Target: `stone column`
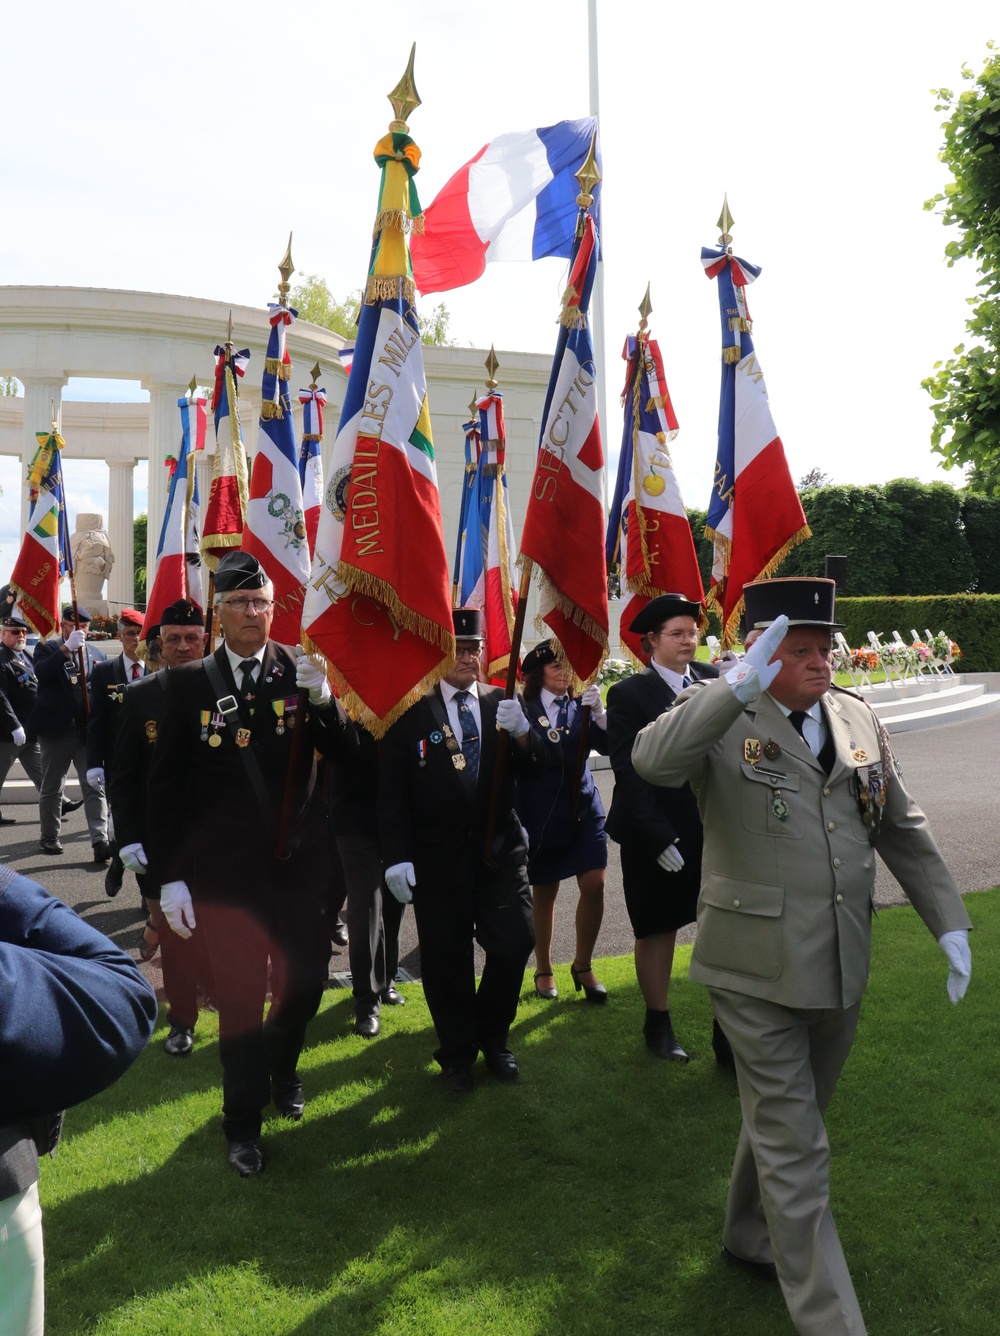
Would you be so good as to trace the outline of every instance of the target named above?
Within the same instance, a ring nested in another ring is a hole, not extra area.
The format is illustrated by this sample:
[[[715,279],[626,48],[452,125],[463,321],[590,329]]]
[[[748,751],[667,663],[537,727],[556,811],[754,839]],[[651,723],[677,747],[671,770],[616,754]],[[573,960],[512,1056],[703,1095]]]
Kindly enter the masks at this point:
[[[132,606],[135,597],[134,586],[133,502],[134,459],[107,460],[110,475],[108,524],[107,529],[115,559],[108,583],[107,598],[116,613],[121,605]]]
[[[147,525],[148,543],[147,578],[147,597],[152,588],[155,571],[155,553],[166,505],[169,482],[165,461],[168,455],[178,455],[181,441],[181,423],[177,400],[185,393],[186,387],[181,385],[166,385],[147,378],[142,381],[142,386],[150,392]]]
[[[64,372],[52,370],[29,376],[17,374],[24,387],[24,405],[21,492],[21,514],[20,535],[25,531],[29,515],[28,491],[26,481],[28,470],[38,445],[36,433],[51,428],[54,409],[57,425],[61,425],[61,391],[69,379]]]

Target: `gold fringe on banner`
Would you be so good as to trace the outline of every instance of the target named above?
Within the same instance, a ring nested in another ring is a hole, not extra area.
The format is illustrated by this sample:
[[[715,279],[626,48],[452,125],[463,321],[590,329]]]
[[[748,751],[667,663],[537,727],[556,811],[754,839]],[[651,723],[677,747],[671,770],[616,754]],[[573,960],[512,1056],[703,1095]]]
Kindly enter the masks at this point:
[[[723,362],[726,364],[737,364],[741,359],[742,353],[739,345],[731,345],[723,348]]]
[[[739,316],[731,316],[729,319],[729,328],[731,332],[752,333],[752,321],[747,318]]]
[[[281,360],[277,358],[265,358],[264,367],[264,372],[277,378],[281,368]]]
[[[405,233],[415,233],[420,235],[424,234],[424,217],[422,213],[413,218],[405,209],[387,209],[378,214],[373,227],[373,238],[377,237],[382,230],[387,227]]]
[[[559,660],[569,673],[577,690],[583,690],[596,680],[608,652],[608,636],[606,631],[587,613],[571,600],[565,597],[542,568],[535,563],[537,584],[552,598],[555,608],[601,647],[601,656],[597,666],[590,678],[585,680],[578,677],[565,658]],[[535,628],[540,637],[552,634],[539,612],[534,619]],[[522,551],[517,560],[518,567],[523,570],[525,563],[531,561]],[[562,652],[560,647],[556,650],[557,656]],[[554,639],[554,648],[559,642]]]
[[[767,579],[774,575],[780,565],[791,550],[806,539],[812,536],[809,526],[805,524],[795,534],[791,536],[754,579],[758,580]],[[724,628],[721,643],[724,649],[730,648],[736,641],[744,608],[744,600],[742,592]]]
[[[587,315],[578,307],[565,307],[558,320],[561,325],[569,329],[587,329]]]
[[[44,640],[56,633],[59,627],[59,616],[57,611],[54,615],[52,608],[47,608],[37,601],[30,592],[18,585],[12,583],[9,590],[17,596],[16,600],[19,604],[26,605],[44,618],[46,623],[52,621],[53,625],[47,631],[43,631],[41,627],[32,622],[33,627]],[[27,618],[31,620],[30,613]]]
[[[669,404],[669,395],[657,395],[649,398],[646,407],[646,412],[664,408]],[[657,433],[659,438],[664,433]],[[677,434],[672,432],[671,435]]]
[[[300,437],[302,442],[309,442],[322,440],[321,436],[317,434],[305,434]]]
[[[242,534],[227,533],[219,535],[206,535],[202,540],[203,544],[208,544],[215,548],[240,548],[242,544]],[[207,550],[202,549],[202,559],[211,572],[215,572],[222,558]]]
[[[291,376],[291,364],[282,362],[277,373],[279,379],[287,382]]]
[[[280,402],[263,401],[261,407],[261,418],[265,420],[283,419],[283,409]]]
[[[365,304],[372,304],[377,301],[395,300],[401,293],[404,300],[413,305],[416,299],[415,284],[411,278],[399,276],[370,275],[367,281],[365,293]]]

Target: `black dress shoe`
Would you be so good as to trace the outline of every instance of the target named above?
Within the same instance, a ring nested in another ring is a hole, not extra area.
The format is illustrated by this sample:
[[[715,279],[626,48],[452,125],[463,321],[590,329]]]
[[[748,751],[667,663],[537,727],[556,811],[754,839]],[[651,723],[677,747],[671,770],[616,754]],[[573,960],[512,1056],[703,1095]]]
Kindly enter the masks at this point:
[[[285,1080],[272,1079],[271,1088],[273,1102],[280,1115],[298,1122],[303,1116],[305,1103],[303,1087],[301,1081],[296,1076]]]
[[[51,855],[61,855],[64,853],[62,844],[57,840],[41,839],[39,847],[43,853]]]
[[[590,986],[583,983],[579,976],[586,973],[591,972],[592,967],[590,962],[578,968],[574,962],[569,968],[576,992],[583,990],[586,1002],[594,1004],[604,1004],[607,1000],[607,988],[599,982],[595,985]]]
[[[447,1089],[456,1094],[467,1094],[472,1092],[474,1088],[473,1078],[470,1069],[463,1067],[447,1067],[442,1069],[441,1080]]]
[[[17,823],[15,818],[4,817],[0,812],[0,826],[9,826]]]
[[[390,983],[386,989],[382,992],[381,997],[382,1002],[391,1006],[400,1006],[405,1005],[406,1001],[405,997],[395,988],[394,984]]]
[[[228,1141],[228,1161],[242,1177],[254,1176],[264,1171],[264,1161],[260,1147],[256,1140],[245,1140],[241,1141]]]
[[[536,994],[539,998],[547,1000],[555,1000],[558,996],[558,991],[555,985],[554,978],[550,970],[549,972],[536,972],[533,976],[533,980]],[[553,978],[553,986],[546,988],[539,987],[539,979],[544,978]]]
[[[334,925],[331,935],[331,939],[334,944],[340,947],[346,947],[348,944],[348,931],[346,925],[338,918]]]
[[[669,1010],[660,1012],[647,1009],[647,1014],[643,1029],[644,1038],[647,1048],[657,1056],[663,1059],[688,1063],[689,1056],[679,1043],[672,1029]]]
[[[508,1048],[484,1052],[484,1061],[488,1071],[497,1080],[504,1083],[513,1083],[519,1079],[519,1067],[513,1054]]]
[[[361,1037],[370,1038],[378,1037],[380,1030],[380,1020],[378,1012],[374,1010],[370,1010],[357,1013],[353,1031]]]
[[[83,799],[73,800],[68,800],[64,798],[61,802],[61,815],[65,816],[77,810],[83,806]]]
[[[164,1044],[164,1050],[169,1056],[182,1057],[189,1056],[193,1050],[194,1036],[193,1028],[182,1026],[171,1026],[168,1036]]]
[[[112,850],[110,844],[106,841],[98,841],[93,844],[93,862],[98,865],[103,865],[108,863],[112,857]]]
[[[735,1060],[732,1049],[728,1040],[718,1021],[713,1018],[713,1027],[712,1046],[717,1064],[721,1067],[735,1074],[736,1068]]]
[[[773,1262],[758,1262],[739,1257],[723,1245],[721,1252],[721,1258],[726,1265],[742,1270],[762,1281],[769,1282],[777,1282],[778,1278],[776,1267]]]
[[[115,854],[106,872],[104,884],[105,893],[110,898],[114,898],[122,887],[125,869],[121,859]]]

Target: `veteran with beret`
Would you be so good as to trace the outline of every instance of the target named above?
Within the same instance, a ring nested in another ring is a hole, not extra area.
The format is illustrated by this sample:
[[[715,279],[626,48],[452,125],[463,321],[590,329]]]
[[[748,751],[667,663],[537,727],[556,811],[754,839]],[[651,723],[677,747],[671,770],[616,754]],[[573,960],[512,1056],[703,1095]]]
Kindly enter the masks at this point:
[[[746,625],[763,631],[744,659],[717,681],[685,690],[673,708],[639,733],[632,753],[636,772],[653,785],[692,784],[705,823],[701,887],[690,977],[706,984],[735,1056],[743,1123],[732,1173],[723,1238],[723,1259],[779,1281],[797,1332],[811,1336],[858,1336],[866,1330],[829,1205],[829,1151],[823,1116],[853,1041],[869,969],[876,851],[881,856],[948,957],[948,995],[954,1003],[964,994],[971,970],[968,915],[923,814],[903,785],[884,731],[865,700],[830,685],[835,584],[819,579],[774,579],[745,586]]]
[[[326,675],[309,659],[267,637],[274,615],[273,585],[253,555],[236,551],[222,558],[215,573],[215,607],[225,641],[212,656],[169,671],[149,775],[146,826],[149,875],[170,928],[182,937],[201,932],[213,972],[223,1078],[223,1125],[230,1163],[243,1177],[258,1174],[265,1165],[259,1141],[262,1111],[272,1099],[280,1115],[298,1121],[304,1110],[303,1087],[296,1068],[309,1020],[315,1015],[326,983],[330,935],[325,920],[325,888],[329,873],[323,806],[315,781],[314,748],[327,751],[326,726],[333,709]],[[293,770],[293,821],[285,859],[275,853],[295,727],[306,731]],[[299,691],[309,693],[304,725],[294,720]],[[268,990],[273,998],[265,1021],[262,1016]]]

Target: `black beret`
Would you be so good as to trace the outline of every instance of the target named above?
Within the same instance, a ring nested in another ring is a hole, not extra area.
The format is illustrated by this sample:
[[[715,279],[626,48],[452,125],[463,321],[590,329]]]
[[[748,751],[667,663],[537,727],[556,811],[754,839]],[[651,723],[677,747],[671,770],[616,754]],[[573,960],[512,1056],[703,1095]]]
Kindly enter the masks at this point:
[[[160,626],[176,625],[204,627],[204,618],[201,610],[196,605],[185,599],[179,599],[162,610]],[[157,627],[157,634],[161,628]]]
[[[688,616],[698,621],[702,610],[700,602],[689,600],[684,594],[668,593],[654,598],[638,613],[629,626],[629,630],[636,634],[643,634],[657,629],[670,618],[678,616]]]
[[[62,614],[62,620],[67,621],[72,621],[76,620],[89,623],[92,619],[91,615],[88,610],[79,605],[74,616],[73,604],[68,604],[63,607]]]
[[[790,627],[803,626],[823,627],[832,631],[845,629],[834,621],[836,584],[831,578],[780,577],[749,583],[744,586],[745,620],[748,630],[769,627],[782,613],[788,617]]]
[[[30,630],[29,626],[15,609],[3,618],[2,623],[4,628],[21,630],[22,628],[26,631]]]
[[[548,664],[556,661],[557,657],[553,649],[551,640],[543,640],[525,655],[521,666],[522,674],[528,674]]]
[[[214,577],[214,588],[217,593],[231,592],[239,590],[252,590],[264,587],[268,582],[268,578],[261,565],[252,554],[240,551],[234,551],[225,555],[219,562]]]
[[[483,639],[482,624],[482,614],[479,608],[466,607],[453,609],[453,621],[454,633],[457,640],[479,640]]]

